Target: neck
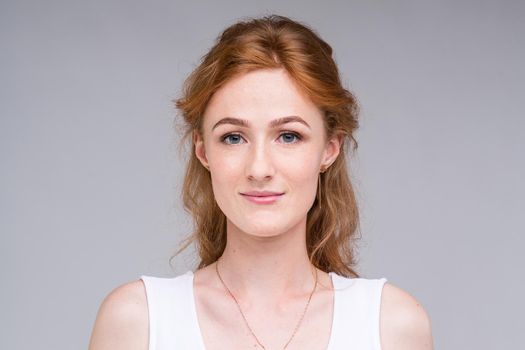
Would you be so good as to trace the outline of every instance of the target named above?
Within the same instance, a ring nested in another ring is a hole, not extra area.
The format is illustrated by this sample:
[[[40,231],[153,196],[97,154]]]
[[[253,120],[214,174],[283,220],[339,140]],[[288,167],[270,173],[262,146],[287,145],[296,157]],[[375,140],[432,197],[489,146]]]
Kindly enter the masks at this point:
[[[291,297],[311,292],[315,279],[315,269],[309,261],[306,246],[306,220],[287,231],[275,236],[265,237],[250,235],[241,231],[228,220],[227,227],[227,244],[223,254],[218,262],[220,274],[231,290],[246,296],[251,300],[270,300],[270,299]]]

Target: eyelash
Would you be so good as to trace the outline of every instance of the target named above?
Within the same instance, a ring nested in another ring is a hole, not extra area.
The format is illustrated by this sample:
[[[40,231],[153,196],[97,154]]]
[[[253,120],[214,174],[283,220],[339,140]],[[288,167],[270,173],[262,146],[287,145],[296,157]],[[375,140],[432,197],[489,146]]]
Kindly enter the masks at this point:
[[[295,132],[293,132],[288,131],[280,134],[279,137],[281,137],[284,135],[293,135],[296,139],[296,141],[292,142],[285,142],[285,144],[294,144],[302,140],[302,136],[299,134]],[[221,142],[227,145],[238,145],[236,144],[227,143],[226,140],[231,136],[237,136],[242,137],[240,133],[230,133],[223,135],[220,139]]]

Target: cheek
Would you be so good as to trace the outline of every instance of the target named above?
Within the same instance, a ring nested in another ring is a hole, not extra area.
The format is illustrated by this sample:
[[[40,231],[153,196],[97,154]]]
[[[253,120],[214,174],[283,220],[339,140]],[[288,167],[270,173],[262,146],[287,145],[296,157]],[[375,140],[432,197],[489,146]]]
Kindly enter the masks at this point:
[[[279,157],[279,170],[286,175],[289,180],[300,183],[311,183],[313,178],[315,181],[319,172],[319,165],[321,161],[321,155],[317,148],[309,147],[297,152],[292,152],[289,154],[284,154]]]
[[[243,158],[240,154],[231,152],[216,150],[214,150],[208,154],[208,160],[211,170],[211,176],[213,192],[216,200],[219,206],[224,211],[224,207],[228,202],[227,198],[232,196],[236,190],[241,190],[237,188],[239,183],[242,183],[242,168],[244,164]]]
[[[235,176],[234,176],[227,171],[220,171],[220,173],[216,172],[212,172],[211,178],[213,195],[216,203],[221,210],[227,217],[231,217],[231,216],[235,211],[235,198],[236,194],[235,190],[236,186],[235,185],[237,181]]]
[[[281,173],[288,187],[289,195],[289,201],[287,201],[287,205],[291,212],[297,213],[297,215],[301,216],[310,209],[314,202],[316,197],[319,171],[318,167],[319,161],[316,156],[309,156],[311,157],[290,159],[283,163]]]
[[[205,146],[207,158],[210,165],[212,167],[218,172],[222,172],[225,167],[230,169],[237,168],[243,164],[246,152],[240,147],[220,145],[218,141],[212,140],[208,140]],[[211,135],[209,138],[212,139]]]

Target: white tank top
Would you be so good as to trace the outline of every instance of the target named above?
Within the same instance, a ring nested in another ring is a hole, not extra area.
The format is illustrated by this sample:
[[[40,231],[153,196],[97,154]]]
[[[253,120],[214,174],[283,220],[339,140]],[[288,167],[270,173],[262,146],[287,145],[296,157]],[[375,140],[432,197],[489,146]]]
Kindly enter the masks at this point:
[[[187,271],[186,273],[173,278],[164,278],[148,276],[140,276],[145,285],[149,312],[149,350],[205,350],[204,344],[197,317],[193,291],[193,271]],[[381,350],[380,341],[380,308],[382,288],[387,279],[346,278],[335,273],[329,272],[334,288],[334,311],[330,338],[327,350],[357,349],[362,350]]]

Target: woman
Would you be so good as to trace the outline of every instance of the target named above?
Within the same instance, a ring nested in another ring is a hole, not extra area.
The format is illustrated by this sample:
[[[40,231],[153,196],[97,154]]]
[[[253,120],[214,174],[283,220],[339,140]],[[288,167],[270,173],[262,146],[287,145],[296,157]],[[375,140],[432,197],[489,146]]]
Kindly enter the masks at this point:
[[[348,144],[356,145],[353,135],[357,127],[357,107],[354,96],[342,87],[330,46],[305,26],[282,16],[270,16],[234,24],[223,32],[218,41],[187,80],[183,96],[176,103],[186,122],[185,140],[191,139],[192,151],[185,178],[183,193],[185,207],[194,216],[195,232],[187,243],[196,242],[201,261],[197,270],[169,279],[146,276],[117,288],[104,300],[98,313],[90,345],[90,350],[239,349],[358,349],[391,350],[432,349],[431,327],[427,313],[412,296],[382,279],[360,279],[355,271],[353,243],[358,227],[358,212],[345,161]]]

